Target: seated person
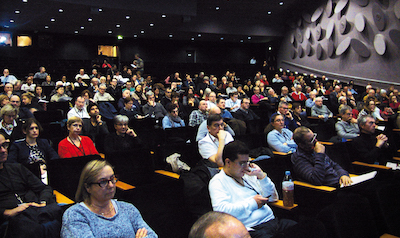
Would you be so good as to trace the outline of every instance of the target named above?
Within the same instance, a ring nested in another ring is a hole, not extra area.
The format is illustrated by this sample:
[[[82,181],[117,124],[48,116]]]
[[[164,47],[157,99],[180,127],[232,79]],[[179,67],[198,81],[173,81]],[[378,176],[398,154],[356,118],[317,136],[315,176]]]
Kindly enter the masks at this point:
[[[98,105],[90,101],[88,107],[87,105],[87,110],[90,117],[89,119],[86,118],[82,119],[83,123],[82,131],[82,135],[84,135],[90,137],[94,143],[95,145],[96,143],[96,139],[98,136],[105,135],[109,134],[108,128],[106,122],[101,120],[103,119],[102,118],[99,111]]]
[[[99,87],[99,91],[96,93],[95,94],[93,99],[96,103],[100,101],[115,101],[115,100],[107,91],[106,93],[107,86],[105,84],[101,84]]]
[[[279,114],[275,114],[271,119],[271,123],[274,128],[274,130],[270,131],[267,136],[267,141],[269,146],[274,150],[280,152],[288,153],[295,152],[297,147],[297,146],[293,139],[293,134],[289,129],[285,128],[284,127],[284,118],[283,116]]]
[[[196,141],[200,141],[202,139],[207,136],[208,131],[207,127],[207,119],[200,124],[200,125],[197,132]],[[209,117],[212,115],[217,115],[215,114],[221,115],[221,111],[218,107],[214,107],[209,110],[208,118]],[[235,132],[232,129],[228,124],[224,123],[224,130],[228,132],[232,135],[230,136],[235,136]]]
[[[211,92],[208,94],[206,94],[206,99],[208,106],[207,104],[208,109],[210,109],[214,107],[217,107],[216,102],[216,93],[212,91],[213,92]]]
[[[241,101],[242,100],[238,99],[238,92],[234,92],[230,94],[229,95],[230,98],[226,100],[225,105],[226,103],[226,108],[231,112],[235,112],[240,109]]]
[[[17,115],[18,120],[24,121],[25,120],[29,118],[33,118],[34,117],[32,112],[27,108],[29,107],[21,107],[21,101],[19,96],[17,95],[12,95],[10,99],[10,103],[17,109],[18,109],[18,117]]]
[[[113,118],[114,123],[115,133],[111,133],[106,136],[104,144],[104,149],[107,154],[117,151],[124,151],[133,149],[141,146],[141,141],[138,137],[134,130],[128,127],[129,119],[126,115],[118,115]]]
[[[143,113],[144,115],[148,115],[153,118],[158,119],[164,118],[165,115],[167,115],[167,112],[164,107],[161,103],[155,102],[155,97],[153,92],[151,91],[149,91],[146,93],[147,97],[148,101],[147,101],[146,105],[143,106]]]
[[[222,152],[226,144],[234,140],[233,139],[232,135],[223,129],[225,124],[220,114],[210,114],[207,120],[207,127],[208,131],[207,135],[198,142],[199,152],[203,159],[209,161],[205,163],[210,167],[223,166]]]
[[[2,227],[7,226],[7,237],[30,237],[34,238],[47,237],[58,237],[59,233],[61,217],[62,212],[60,208],[55,202],[53,198],[53,192],[52,188],[42,183],[39,178],[32,173],[25,167],[18,163],[6,163],[7,159],[7,149],[10,143],[0,133],[0,175],[1,179],[0,186],[0,195],[1,199],[0,206],[0,224]],[[46,216],[40,215],[41,211],[46,212]],[[8,221],[8,225],[4,224]]]
[[[123,99],[124,101],[124,106],[120,111],[119,113],[122,115],[126,115],[129,119],[129,120],[134,119],[141,119],[144,117],[141,115],[140,107],[136,107],[138,106],[134,104],[134,99],[130,97],[127,97]]]
[[[229,119],[233,118],[232,114],[225,108],[225,99],[221,98],[218,98],[216,102],[217,102],[217,106],[221,109],[222,115],[221,115],[225,120],[225,118],[229,118]]]
[[[380,114],[380,110],[377,106],[376,108],[375,102],[373,98],[369,98],[371,99],[368,99],[364,106],[364,107],[359,113],[358,118],[368,115],[372,116],[375,120],[384,121]]]
[[[207,119],[207,103],[205,100],[201,100],[199,103],[198,110],[194,110],[190,113],[189,118],[189,126],[193,127],[198,126],[204,121]]]
[[[83,123],[81,118],[77,117],[70,117],[67,122],[67,127],[69,134],[66,138],[60,141],[58,145],[58,153],[61,158],[68,158],[99,154],[94,145],[93,141],[89,137],[85,136],[80,136],[82,129],[82,125]]]
[[[295,221],[283,219],[279,220],[274,216],[273,210],[266,203],[279,200],[278,193],[273,182],[261,169],[258,165],[249,162],[249,150],[243,142],[236,141],[227,144],[223,150],[223,169],[210,180],[209,189],[212,206],[214,211],[225,212],[237,218],[250,232],[251,237],[272,237],[290,227],[296,225]]]
[[[288,87],[284,86],[281,89],[280,101],[283,101],[289,103],[293,101],[294,100],[290,97],[289,93],[289,91]]]
[[[279,101],[279,98],[274,89],[272,88],[271,87],[268,91],[268,95],[267,96],[269,100],[269,101],[271,104],[276,103],[280,102]]]
[[[0,122],[0,133],[2,133],[5,137],[8,140],[12,143],[16,140],[21,139],[25,137],[23,133],[22,132],[21,122],[16,120],[18,113],[18,109],[14,106],[12,104],[8,104],[4,106],[3,106],[0,111],[0,116],[2,119]]]
[[[130,90],[126,89],[124,89],[122,93],[122,97],[118,100],[118,110],[122,110],[120,109],[124,108],[124,99],[128,97],[131,97],[131,93]],[[135,100],[134,99],[134,104],[136,107],[140,107],[140,104]]]
[[[270,121],[271,123],[271,119],[275,114],[279,114],[284,116],[285,120],[285,128],[290,129],[288,130],[294,131],[298,126],[296,122],[293,117],[292,113],[289,110],[289,105],[287,102],[283,101],[281,101],[278,105],[278,111],[275,113],[271,115]]]
[[[251,100],[253,104],[259,104],[260,101],[268,101],[268,97],[264,97],[264,96],[260,94],[260,88],[257,86],[253,88],[253,90],[254,94],[252,95]]]
[[[341,120],[340,120],[335,124],[335,128],[338,136],[345,139],[352,139],[359,136],[360,132],[358,127],[357,120],[353,118],[352,114],[352,110],[350,106],[344,105],[339,108],[339,113],[341,116]]]
[[[308,121],[306,116],[306,112],[303,112],[303,110],[301,104],[297,102],[294,102],[292,106],[293,113],[293,117],[296,122],[297,125],[300,126],[304,126],[309,127],[310,125],[309,121]]]
[[[205,214],[198,219],[193,225],[191,229],[188,237],[191,238],[205,237],[210,238],[231,237],[246,238],[251,238],[249,233],[244,225],[237,219],[233,216],[223,212],[210,211]]]
[[[389,160],[391,156],[388,155],[387,146],[388,148],[388,139],[386,135],[382,134],[376,135],[375,130],[376,125],[375,120],[372,116],[367,115],[358,118],[358,126],[360,129],[360,135],[352,140],[354,153],[359,161],[372,164],[376,162],[380,162],[382,164]]]
[[[132,95],[132,96],[135,100],[139,102],[140,105],[145,105],[147,103],[147,99],[145,93],[141,84],[139,84],[135,87],[135,91]]]
[[[61,238],[74,237],[158,237],[156,234],[145,222],[137,209],[131,204],[113,199],[116,191],[116,182],[118,181],[110,164],[103,160],[92,160],[83,168],[75,198],[76,204],[67,209],[63,215],[63,219],[61,233]]]
[[[64,86],[58,86],[56,89],[56,94],[55,94],[52,96],[51,97],[50,102],[57,102],[66,101],[70,100],[70,96],[69,98],[67,94],[65,94],[65,90]]]
[[[315,100],[315,104],[311,109],[311,116],[320,118],[322,120],[326,121],[331,118],[333,117],[333,113],[330,111],[326,105],[323,105],[323,101],[322,97],[317,97]]]
[[[163,129],[169,128],[184,127],[185,127],[185,123],[184,122],[179,116],[179,110],[177,105],[173,103],[169,103],[167,107],[167,115],[163,118],[162,123]]]
[[[300,179],[315,185],[321,185],[337,187],[341,185],[347,186],[351,184],[351,180],[348,172],[339,165],[330,159],[325,153],[325,147],[317,141],[316,136],[311,130],[305,127],[299,127],[294,131],[293,138],[298,147],[296,152],[292,154],[291,159],[293,165],[293,169]]]
[[[309,94],[309,98],[306,100],[305,105],[306,107],[311,109],[315,104],[316,94],[316,92],[315,91],[311,91]]]
[[[307,98],[303,92],[302,91],[302,87],[301,85],[297,85],[294,92],[292,92],[291,96],[294,101],[303,101],[307,100]]]
[[[241,108],[238,110],[233,114],[234,118],[241,120],[246,122],[260,119],[260,117],[256,114],[255,114],[253,110],[250,109],[250,99],[246,98],[243,98],[241,102]]]
[[[22,103],[23,103],[22,107],[29,109],[29,110],[32,114],[36,111],[42,111],[43,109],[41,105],[39,104],[37,99],[36,99],[34,94],[30,92],[25,92],[27,93],[23,93],[21,97],[22,99]]]
[[[52,147],[47,139],[38,138],[41,131],[43,130],[39,122],[33,118],[29,118],[22,126],[22,130],[26,137],[25,139],[18,140],[11,144],[8,157],[8,162],[17,162],[23,164],[31,164],[36,163],[45,164],[48,160],[59,159],[58,155]]]
[[[47,75],[45,79],[46,80],[42,82],[41,85],[42,86],[50,86],[54,87],[55,86],[55,82],[51,80],[51,76],[49,75]]]
[[[85,106],[85,99],[81,96],[80,96],[76,98],[74,108],[70,109],[71,110],[67,113],[67,117],[68,119],[72,117],[78,117],[82,119],[86,118],[90,118]]]

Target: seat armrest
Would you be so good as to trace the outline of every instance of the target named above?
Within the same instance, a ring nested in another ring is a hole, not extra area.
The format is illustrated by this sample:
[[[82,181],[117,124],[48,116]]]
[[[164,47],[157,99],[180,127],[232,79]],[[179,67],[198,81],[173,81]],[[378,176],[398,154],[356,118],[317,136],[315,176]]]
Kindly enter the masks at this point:
[[[122,190],[124,191],[129,190],[135,188],[135,186],[133,186],[124,182],[120,181],[119,180],[116,184],[116,186],[117,188]]]
[[[390,170],[391,168],[386,166],[380,165],[370,164],[362,162],[357,161],[353,161],[355,162],[352,162],[352,164],[357,165],[368,167],[380,169],[386,170]]]
[[[313,189],[325,192],[332,192],[336,190],[336,188],[327,186],[319,186],[313,185],[309,183],[300,181],[294,181],[294,183],[296,186],[300,186]]]
[[[279,200],[275,202],[272,202],[268,203],[269,205],[279,208],[287,210],[291,210],[299,206],[297,205],[299,204],[293,204],[293,206],[289,207],[285,207],[283,204],[283,200]]]
[[[53,192],[56,197],[56,202],[59,204],[74,204],[75,202],[69,198],[62,194],[56,190],[53,190]]]
[[[179,179],[180,177],[180,175],[176,173],[168,171],[162,170],[155,170],[155,173],[161,174],[172,178]]]

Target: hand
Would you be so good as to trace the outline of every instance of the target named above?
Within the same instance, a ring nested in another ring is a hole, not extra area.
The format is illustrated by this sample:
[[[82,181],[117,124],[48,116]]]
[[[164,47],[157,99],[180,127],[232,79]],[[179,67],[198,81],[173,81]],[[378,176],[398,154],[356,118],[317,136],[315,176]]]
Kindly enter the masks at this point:
[[[137,135],[134,131],[134,130],[129,128],[126,133],[126,134],[131,136],[136,137]]]
[[[380,148],[384,145],[385,145],[388,139],[386,136],[387,135],[381,134],[376,137],[377,138],[376,147]]]
[[[269,198],[266,198],[260,195],[255,195],[253,198],[256,202],[258,206],[258,208],[260,208],[265,204],[268,202]]]
[[[350,122],[353,123],[357,123],[357,119],[353,118],[351,118]]]
[[[317,142],[314,147],[314,151],[317,153],[325,153],[325,146],[318,142]]]
[[[153,100],[149,100],[148,102],[150,106],[155,106],[155,102]]]
[[[101,117],[101,115],[97,115],[96,118],[97,123],[101,123],[102,122]]]
[[[227,132],[224,130],[219,130],[218,134],[217,135],[217,136],[220,142],[221,141],[223,140],[224,141],[226,137]]]
[[[351,185],[352,183],[352,181],[350,177],[346,175],[342,175],[344,176],[341,176],[339,181],[340,185],[347,186]]]
[[[34,202],[29,203],[30,206],[39,207],[45,207],[46,206],[46,202],[40,203],[41,204]]]
[[[324,117],[324,115],[318,115],[318,118],[323,119]]]
[[[291,113],[289,111],[286,115],[286,117],[290,119],[291,121],[293,118],[293,117]]]
[[[251,163],[250,163],[248,167],[249,167],[247,171],[245,173],[250,176],[257,176],[257,179],[261,179],[265,178],[266,175],[265,174],[262,170],[257,164]]]
[[[13,217],[18,214],[22,212],[27,209],[30,205],[30,203],[25,203],[21,204],[17,207],[13,209],[6,209],[3,214],[4,216],[9,217]]]
[[[147,230],[144,228],[139,228],[136,233],[135,238],[142,238],[147,236]]]

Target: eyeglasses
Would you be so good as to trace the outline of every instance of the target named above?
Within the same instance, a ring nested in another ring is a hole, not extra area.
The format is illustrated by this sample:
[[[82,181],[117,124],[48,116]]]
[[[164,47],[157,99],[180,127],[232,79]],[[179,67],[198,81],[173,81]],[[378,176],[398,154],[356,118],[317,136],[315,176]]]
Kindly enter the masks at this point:
[[[125,127],[123,126],[128,126],[128,124],[124,123],[119,123],[115,125],[120,126]]]
[[[118,182],[118,178],[116,176],[112,176],[111,178],[107,180],[107,179],[102,180],[96,183],[89,183],[92,184],[97,184],[99,187],[104,188],[108,185],[109,185],[109,181],[110,182],[114,185]]]
[[[4,142],[4,143],[0,145],[0,147],[4,149],[8,149],[10,145],[10,142]]]
[[[313,144],[315,143],[317,139],[316,140],[317,134],[318,133],[314,133],[314,135],[310,143]]]
[[[286,120],[282,119],[277,119],[273,122],[284,122]]]
[[[250,163],[249,161],[240,161],[242,162],[238,162],[239,166],[241,166],[243,168],[247,167],[251,164]]]
[[[290,109],[287,107],[282,107],[282,109],[286,110]]]

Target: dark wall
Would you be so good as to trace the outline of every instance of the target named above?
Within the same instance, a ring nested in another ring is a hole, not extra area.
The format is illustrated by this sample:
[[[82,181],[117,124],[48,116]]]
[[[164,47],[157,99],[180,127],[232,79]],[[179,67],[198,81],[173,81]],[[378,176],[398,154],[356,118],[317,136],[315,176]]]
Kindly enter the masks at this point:
[[[370,82],[375,86],[387,88],[390,84],[400,87],[399,77],[400,73],[400,46],[395,43],[390,37],[389,32],[393,31],[400,30],[400,20],[394,15],[394,8],[395,0],[381,1],[370,0],[366,6],[359,6],[356,1],[349,1],[347,6],[340,12],[334,13],[330,16],[326,12],[327,0],[321,6],[324,10],[320,19],[315,22],[306,22],[304,18],[300,17],[294,21],[293,28],[289,28],[286,35],[283,40],[278,57],[278,66],[289,70],[309,73],[313,73],[319,76],[325,74],[328,78],[335,79],[339,79],[345,81],[352,80],[361,85],[365,85]],[[328,44],[331,39],[333,43],[335,51],[341,43],[347,38],[358,40],[362,42],[370,53],[369,57],[362,57],[355,50],[352,45],[340,56],[334,53],[330,58],[328,55]],[[374,7],[383,11],[386,25],[384,29],[379,30],[373,18],[373,11]],[[374,38],[379,34],[385,38],[386,46],[386,53],[383,55],[379,55],[374,48]],[[355,19],[357,14],[363,14],[366,23],[365,30],[360,33],[355,26]],[[347,28],[343,35],[340,31],[341,26],[340,20],[343,15],[347,18]],[[328,39],[326,35],[329,22],[334,21],[334,30],[332,36]],[[312,49],[311,56],[304,53],[302,57],[299,52],[306,49],[308,43]],[[318,23],[322,29],[322,35],[321,39],[316,39],[316,31]],[[312,16],[319,5],[316,6],[301,13],[308,14]],[[316,51],[319,43],[322,48],[322,56],[318,59]],[[311,38],[307,39],[305,36],[307,29],[311,31]],[[291,40],[293,36],[295,38],[293,44]],[[296,31],[300,33],[296,36]],[[291,57],[293,52],[295,57]],[[296,23],[300,23],[299,27]]]

